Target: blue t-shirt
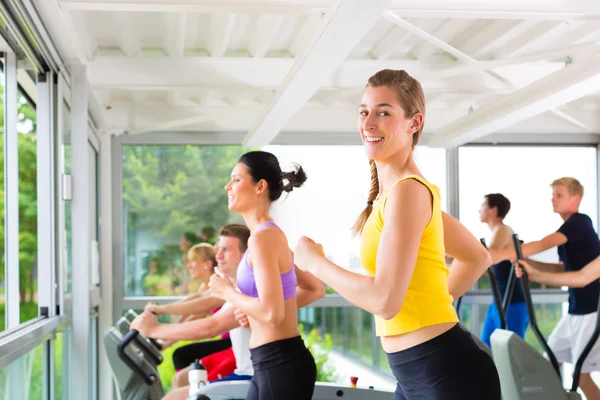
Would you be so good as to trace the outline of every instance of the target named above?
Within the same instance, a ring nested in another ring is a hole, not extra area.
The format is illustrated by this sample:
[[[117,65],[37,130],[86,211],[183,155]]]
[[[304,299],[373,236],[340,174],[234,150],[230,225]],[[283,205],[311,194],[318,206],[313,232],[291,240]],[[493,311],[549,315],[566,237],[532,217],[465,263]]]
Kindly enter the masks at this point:
[[[512,269],[512,264],[509,260],[505,260],[501,262],[492,266],[493,271],[495,275],[498,284],[499,290],[502,300],[504,299],[507,287],[511,269]],[[510,304],[525,302],[524,297],[522,290],[520,279],[516,279],[513,293],[511,299]]]
[[[568,242],[558,247],[558,252],[559,258],[564,264],[565,271],[576,271],[581,269],[600,255],[600,241],[589,216],[580,213],[576,213],[569,217],[557,231],[566,236]],[[598,307],[598,299],[600,292],[600,281],[596,280],[582,288],[569,288],[569,314],[581,315],[596,312]]]

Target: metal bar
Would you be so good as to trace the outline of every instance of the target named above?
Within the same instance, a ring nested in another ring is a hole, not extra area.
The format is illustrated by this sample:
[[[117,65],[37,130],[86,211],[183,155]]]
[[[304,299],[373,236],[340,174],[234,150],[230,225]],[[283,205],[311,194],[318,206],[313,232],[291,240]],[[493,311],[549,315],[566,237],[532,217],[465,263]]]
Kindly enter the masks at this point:
[[[579,384],[581,374],[581,370],[584,362],[587,357],[595,344],[597,340],[600,335],[600,318],[598,318],[598,314],[600,314],[600,297],[598,301],[597,313],[596,311],[597,316],[594,330],[590,338],[582,352],[576,362],[573,374],[573,378],[572,383],[571,392],[577,392]]]
[[[112,277],[113,308],[111,326],[122,314],[123,310],[127,308],[142,309],[146,303],[140,308],[136,306],[126,305],[124,299],[125,293],[124,284],[125,255],[124,250],[123,219],[123,207],[122,168],[122,147],[120,138],[112,138],[111,143],[111,153],[112,165],[111,169],[112,213],[112,242],[108,245],[112,246]]]
[[[18,8],[21,14],[26,16],[28,23],[34,26],[36,31],[39,35],[37,42],[40,46],[46,60],[54,71],[58,71],[64,63],[52,40],[36,10],[31,0],[20,0],[18,1],[12,0],[13,6]]]
[[[62,195],[58,202],[56,217],[57,223],[55,232],[58,239],[58,249],[56,257],[57,297],[57,302],[61,315],[66,315],[65,300],[65,292],[67,288],[67,284],[66,269],[68,256],[66,253],[67,245],[66,228],[66,217],[65,208],[66,204],[64,194],[66,189],[64,185],[69,184],[69,189],[70,199],[72,199],[72,186],[68,183],[73,181],[64,179],[65,169],[65,149],[64,136],[67,134],[63,130],[69,117],[66,113],[64,104],[66,97],[70,95],[70,91],[66,85],[64,74],[59,72],[58,76],[57,111],[58,119],[57,123],[58,131],[56,137],[56,147],[58,155],[56,165],[59,172],[62,178],[58,182],[58,192]]]
[[[166,296],[156,297],[147,296],[143,297],[126,297],[122,299],[116,312],[120,315],[125,311],[129,309],[140,310],[149,302],[160,304],[168,304],[172,302],[184,298],[177,296]],[[539,289],[531,291],[533,300],[537,304],[558,304],[562,303],[568,299],[568,292],[558,289]],[[328,294],[313,303],[309,307],[328,309],[333,308],[356,307],[344,298],[335,294]],[[466,293],[462,296],[464,305],[486,304],[490,304],[494,301],[488,289],[483,290],[472,290]]]
[[[71,116],[71,161],[73,181],[72,220],[72,254],[73,266],[72,270],[73,292],[73,343],[72,371],[78,371],[79,378],[72,380],[72,397],[78,399],[88,398],[90,392],[89,371],[89,344],[90,322],[89,318],[90,304],[90,231],[90,196],[88,138],[88,108],[87,101],[88,97],[86,73],[86,67],[82,65],[71,65],[71,72],[72,85],[71,90],[72,99]]]
[[[542,347],[550,359],[552,365],[558,375],[559,379],[561,379],[561,374],[559,365],[555,355],[547,343],[538,326],[534,308],[531,296],[529,283],[527,273],[525,269],[522,269],[521,285],[523,292],[530,319],[530,325]],[[512,237],[517,260],[522,260],[524,259],[520,242],[517,234],[513,234]],[[513,266],[513,271],[514,273],[515,266]]]
[[[597,205],[596,203],[597,211],[597,232],[600,228],[600,145],[599,143],[596,147],[596,152],[597,156],[596,161],[597,186],[596,188],[597,198]]]
[[[100,233],[101,291],[104,295],[99,305],[99,326],[100,332],[105,332],[114,324],[113,313],[113,276],[112,217],[112,208],[113,204],[111,179],[113,167],[111,163],[112,155],[111,136],[103,135],[100,140]],[[113,389],[112,371],[107,357],[99,357],[99,398],[104,399],[112,399]],[[104,341],[99,340],[99,354],[105,354]]]
[[[0,12],[3,16],[3,19],[8,29],[13,36],[17,42],[20,48],[25,54],[32,63],[35,69],[36,73],[44,72],[45,70],[43,63],[43,61],[39,59],[27,40],[24,36],[21,30],[11,16],[11,15],[3,2],[0,2]]]
[[[0,333],[0,341],[4,339],[9,336],[14,335],[18,332],[31,326],[35,324],[44,319],[46,318],[44,317],[37,317],[35,318],[18,325],[15,327],[11,329],[6,330]]]
[[[94,286],[89,289],[90,299],[90,307],[92,308],[100,306],[102,299],[101,294],[101,290],[99,286]]]
[[[499,286],[497,280],[497,279],[494,271],[492,267],[488,268],[488,273],[492,294],[494,301],[494,303],[497,307],[500,319],[500,323],[501,329],[506,329],[506,321],[505,310],[502,304],[502,298],[499,290]],[[484,238],[481,238],[480,240],[483,246],[487,248],[487,246]]]
[[[446,151],[446,163],[447,195],[447,205],[448,213],[459,220],[459,148],[453,148]]]
[[[516,284],[517,278],[515,272],[515,265],[512,265],[507,284],[507,286],[503,300],[502,307],[504,314],[508,313],[508,308],[512,299],[512,295],[513,295]]]
[[[51,318],[45,318],[26,328],[19,331],[12,335],[0,339],[0,370],[7,366],[13,361],[26,354],[43,342],[49,339],[62,323],[61,317],[55,317]]]
[[[5,276],[6,288],[5,292],[6,328],[9,329],[17,326],[20,321],[19,243],[19,191],[18,174],[19,170],[18,153],[18,134],[17,130],[18,116],[17,60],[15,53],[6,53],[4,74],[5,78],[5,92],[4,105],[5,109],[4,146],[5,224]]]
[[[55,286],[56,279],[55,258],[56,241],[55,228],[55,178],[54,161],[55,157],[54,134],[54,93],[53,74],[49,72],[38,77],[37,90],[37,106],[36,110],[37,124],[37,198],[38,260],[45,260],[38,267],[38,304],[39,316],[46,308],[45,315],[50,316],[56,315]]]

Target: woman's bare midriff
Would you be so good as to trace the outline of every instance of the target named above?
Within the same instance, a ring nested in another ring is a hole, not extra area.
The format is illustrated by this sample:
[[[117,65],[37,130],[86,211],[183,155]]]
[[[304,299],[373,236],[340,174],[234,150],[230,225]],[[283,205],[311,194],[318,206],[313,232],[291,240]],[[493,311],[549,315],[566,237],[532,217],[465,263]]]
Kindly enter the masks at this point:
[[[457,324],[455,321],[441,324],[429,326],[408,333],[392,336],[382,336],[381,339],[382,347],[386,353],[393,353],[407,349],[428,341],[446,332],[452,328]]]
[[[297,303],[295,297],[286,301],[285,302],[285,316],[283,322],[277,326],[273,326],[264,324],[249,318],[250,326],[252,330],[250,341],[250,348],[252,349],[260,346],[269,343],[298,336],[299,334],[297,316]]]

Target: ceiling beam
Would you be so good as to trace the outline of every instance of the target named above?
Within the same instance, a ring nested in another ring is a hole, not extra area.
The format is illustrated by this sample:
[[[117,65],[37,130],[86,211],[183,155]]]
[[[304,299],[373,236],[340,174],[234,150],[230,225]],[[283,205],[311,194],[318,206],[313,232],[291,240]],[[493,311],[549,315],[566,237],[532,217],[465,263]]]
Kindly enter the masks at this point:
[[[187,27],[187,13],[166,13],[164,18],[166,27],[166,31],[165,40],[163,45],[166,53],[173,58],[180,58],[184,56]]]
[[[400,46],[411,36],[411,33],[407,31],[396,26],[393,26],[390,31],[375,44],[372,49],[371,52],[375,58],[380,59],[386,59],[390,57],[393,53],[401,48]]]
[[[448,43],[454,39],[459,33],[470,26],[473,21],[467,21],[460,19],[451,19],[446,22],[435,32],[434,36],[446,43]],[[421,60],[425,60],[439,50],[439,47],[427,42],[417,47],[415,54],[417,59]]]
[[[286,76],[295,64],[294,58],[213,58],[209,57],[173,59],[158,57],[129,58],[125,57],[96,57],[88,66],[88,78],[93,87],[129,90],[145,90],[169,88],[198,88],[220,90],[251,90],[276,89],[283,83]],[[382,64],[381,60],[363,59],[352,59],[344,62],[336,68],[334,73],[324,74],[321,80],[314,83],[322,89],[362,87],[370,76],[382,68],[401,69],[409,71],[411,75],[420,80],[426,90],[472,93],[506,93],[510,91],[503,83],[494,78],[481,74],[464,76],[464,79],[445,79],[443,71],[457,69],[466,64],[462,62],[431,63],[414,60],[387,60]],[[563,62],[539,62],[526,65],[528,75],[546,75],[549,68],[563,67]]]
[[[579,55],[600,49],[600,44],[594,43],[584,43],[579,45],[569,46],[562,48],[554,48],[543,52],[519,55],[514,57],[502,58],[490,61],[479,61],[476,63],[466,63],[452,67],[436,72],[436,77],[443,78],[453,77],[487,71],[513,65],[520,65],[536,63],[538,67],[545,65],[548,69],[552,69],[561,67],[570,59],[578,57]],[[540,67],[538,71],[543,72]],[[528,66],[523,67],[528,68]]]
[[[371,0],[367,3],[363,0],[338,0],[332,6],[324,17],[323,22],[317,34],[304,55],[296,59],[295,63],[277,92],[273,101],[265,108],[255,124],[250,130],[244,140],[244,144],[250,146],[259,146],[268,144],[276,136],[286,123],[317,91],[321,85],[346,59],[355,47],[371,29],[378,20],[389,4],[391,0]]]
[[[524,53],[546,48],[544,45],[548,43],[552,43],[553,38],[563,36],[568,28],[567,22],[549,21],[538,21],[535,25],[530,28],[504,45],[492,51],[494,58],[503,58],[516,56]]]
[[[131,14],[127,13],[113,12],[112,16],[115,22],[117,30],[113,32],[116,39],[124,54],[129,57],[136,57],[141,51],[141,44],[138,38],[138,34],[132,25]]]
[[[271,47],[278,32],[286,17],[286,14],[263,14],[258,17],[254,31],[248,46],[248,51],[250,55],[256,58],[264,57],[265,55]]]
[[[583,0],[422,0],[418,2],[412,0],[392,0],[389,6],[389,10],[400,13],[404,18],[454,18],[477,19],[509,19],[513,20],[532,19],[541,20],[600,19],[600,5],[597,1]],[[58,0],[61,6],[69,9],[107,11],[170,12],[241,12],[262,10],[274,13],[306,13],[325,12],[331,3],[329,0],[210,0]]]
[[[451,148],[467,143],[516,124],[527,119],[545,112],[551,109],[595,92],[600,89],[600,70],[596,67],[600,61],[600,52],[596,52],[578,62],[545,77],[497,101],[485,106],[465,117],[459,119],[437,130],[429,145],[433,146]]]
[[[253,122],[261,108],[258,104],[249,103],[237,106],[216,106],[175,107],[164,104],[147,105],[131,104],[121,101],[106,111],[106,118],[110,123],[109,128],[139,133],[159,130],[246,131]],[[311,132],[346,132],[358,136],[356,125],[357,117],[356,106],[333,108],[321,106],[303,106],[286,124],[282,131]],[[507,133],[537,133],[541,137],[551,133],[584,134],[583,130],[556,118],[548,113],[544,113],[502,130],[501,136]],[[431,136],[439,128],[456,119],[457,115],[467,115],[467,109],[463,107],[447,107],[440,104],[439,107],[428,107],[427,121],[425,125],[425,134]],[[600,118],[597,111],[569,110],[569,114],[588,125],[593,132],[600,132]]]
[[[318,28],[322,18],[322,14],[314,14],[310,15],[307,15],[301,27],[295,36],[290,46],[289,50],[290,56],[297,58],[301,56],[306,49],[310,43]]]
[[[224,56],[227,50],[233,28],[234,28],[236,18],[236,14],[232,13],[219,13],[211,16],[210,27],[210,34],[207,47],[208,53],[213,57],[220,57]]]

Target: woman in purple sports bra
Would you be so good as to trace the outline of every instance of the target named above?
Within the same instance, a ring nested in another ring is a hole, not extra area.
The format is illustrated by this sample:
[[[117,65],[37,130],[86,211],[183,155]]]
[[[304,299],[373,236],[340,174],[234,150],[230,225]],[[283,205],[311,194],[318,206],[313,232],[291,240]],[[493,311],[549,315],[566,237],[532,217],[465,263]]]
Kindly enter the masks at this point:
[[[243,155],[233,170],[230,182],[225,186],[228,196],[229,209],[242,215],[251,232],[247,250],[238,268],[237,277],[238,288],[234,288],[229,280],[217,271],[212,277],[209,284],[213,295],[230,303],[248,316],[251,329],[250,347],[254,373],[247,400],[311,400],[316,378],[316,366],[312,355],[305,346],[298,330],[296,290],[297,279],[292,255],[285,234],[272,220],[269,213],[271,203],[279,199],[284,191],[289,192],[305,183],[306,176],[302,168],[298,166],[296,171],[283,173],[277,159],[273,154],[262,151],[253,151]]]

